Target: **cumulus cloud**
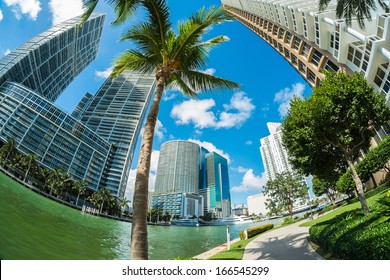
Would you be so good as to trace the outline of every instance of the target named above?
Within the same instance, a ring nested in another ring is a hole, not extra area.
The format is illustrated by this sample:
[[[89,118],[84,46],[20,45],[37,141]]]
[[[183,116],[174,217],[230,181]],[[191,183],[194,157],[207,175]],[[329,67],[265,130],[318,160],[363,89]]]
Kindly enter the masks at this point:
[[[102,71],[95,71],[95,76],[98,78],[107,79],[110,75],[112,73],[113,67],[110,67]]]
[[[194,139],[189,139],[187,140],[195,143],[203,147],[209,151],[210,152],[215,152],[224,157],[227,159],[229,165],[231,163],[231,159],[229,155],[230,154],[225,153],[223,150],[219,149],[213,144],[209,142],[205,141],[201,141]]]
[[[240,185],[239,186],[235,186],[231,188],[231,192],[237,192],[235,193],[251,191],[256,191],[260,192],[266,184],[267,181],[266,176],[264,171],[260,176],[256,176],[253,172],[253,169],[247,169],[243,177]],[[244,170],[246,169],[242,169],[242,171]]]
[[[4,56],[9,54],[10,52],[11,54],[11,50],[9,49],[8,49],[4,51]]]
[[[16,19],[20,20],[23,14],[24,15],[28,15],[32,20],[36,20],[39,12],[41,11],[41,9],[40,5],[41,5],[40,1],[36,0],[3,0],[5,4],[9,7],[10,7],[16,18]]]
[[[240,173],[245,173],[250,169],[245,168],[241,166],[240,166],[236,168],[234,167],[230,168],[234,171]]]
[[[0,10],[0,21],[4,20],[3,19],[3,13],[1,9]]]
[[[246,120],[250,118],[255,107],[252,103],[252,100],[246,96],[245,92],[237,92],[232,97],[229,104],[223,104],[224,111],[220,113],[217,116],[210,110],[217,105],[213,99],[197,100],[191,99],[174,106],[171,112],[171,117],[176,119],[176,124],[183,125],[193,123],[196,128],[213,128],[218,129],[223,128],[240,127]]]
[[[289,107],[290,100],[295,96],[299,97],[303,97],[303,93],[305,88],[305,85],[301,83],[297,83],[292,85],[292,88],[285,88],[276,93],[275,96],[274,101],[279,104],[279,106],[278,110],[281,117],[283,117],[287,114]]]
[[[155,184],[156,178],[156,173],[160,151],[154,150],[152,152],[151,159],[151,163],[149,177],[149,191],[154,191]],[[125,194],[125,197],[132,202],[133,202],[133,196],[135,183],[136,175],[136,169],[131,169],[130,171]]]
[[[79,15],[83,13],[83,1],[81,0],[50,0],[49,5],[49,7],[52,13],[52,24],[55,25],[69,19]]]

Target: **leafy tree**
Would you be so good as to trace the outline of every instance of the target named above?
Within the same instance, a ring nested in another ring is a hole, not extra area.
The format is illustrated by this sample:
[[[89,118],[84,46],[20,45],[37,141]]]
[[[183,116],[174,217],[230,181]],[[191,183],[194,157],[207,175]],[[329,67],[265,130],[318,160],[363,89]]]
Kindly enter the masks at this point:
[[[341,193],[347,194],[350,198],[354,196],[354,192],[356,191],[356,185],[351,174],[351,171],[349,170],[346,172],[341,176],[340,177],[336,183],[336,190]]]
[[[336,13],[337,18],[344,18],[348,26],[351,26],[353,18],[356,18],[360,27],[363,29],[366,27],[364,21],[367,20],[371,21],[372,19],[371,14],[371,10],[377,10],[377,4],[382,7],[385,11],[389,12],[389,6],[382,0],[337,0]],[[324,11],[332,0],[320,0],[319,5],[320,11]]]
[[[351,171],[364,214],[370,213],[364,194],[362,183],[353,164],[360,156],[360,150],[367,151],[369,147],[374,127],[390,120],[390,109],[384,104],[384,98],[381,94],[374,92],[373,87],[368,84],[362,75],[355,73],[352,77],[340,72],[332,72],[327,74],[321,86],[313,90],[313,94],[308,98],[301,99],[296,97],[290,103],[290,108],[283,124],[283,141],[291,158],[291,162],[296,169],[301,170],[306,174],[311,174],[321,178],[330,172],[343,170],[348,166]]]
[[[25,175],[23,181],[25,182],[27,178],[27,177],[32,169],[36,169],[38,168],[38,164],[37,160],[39,157],[37,154],[31,153],[23,157],[22,162],[22,166],[23,164],[26,168],[26,170]]]
[[[302,180],[304,178],[300,175],[287,172],[276,174],[275,180],[269,180],[266,185],[264,189],[264,193],[267,197],[267,205],[271,212],[288,211],[292,219],[294,203],[298,200],[302,198],[307,197],[308,192],[308,188]]]
[[[165,0],[146,0],[141,2],[148,13],[147,20],[135,26],[126,32],[121,41],[129,41],[133,43],[134,49],[129,49],[119,56],[114,63],[113,78],[126,70],[136,71],[142,73],[155,73],[156,81],[156,89],[154,99],[146,121],[139,155],[133,201],[133,214],[131,238],[131,249],[132,259],[148,259],[147,230],[147,208],[149,171],[154,132],[163,91],[167,88],[173,87],[178,88],[186,95],[190,97],[197,97],[199,93],[207,91],[215,91],[219,89],[231,89],[238,88],[239,84],[198,71],[205,67],[210,50],[229,38],[220,36],[205,41],[201,41],[212,25],[222,23],[228,19],[221,9],[213,7],[207,9],[203,8],[188,19],[178,23],[178,34],[171,28],[170,13]]]
[[[335,205],[336,185],[336,179],[331,180],[327,180],[321,179],[317,177],[313,177],[312,184],[312,189],[314,193],[316,196],[320,196],[324,194],[326,194],[331,201],[333,205]]]

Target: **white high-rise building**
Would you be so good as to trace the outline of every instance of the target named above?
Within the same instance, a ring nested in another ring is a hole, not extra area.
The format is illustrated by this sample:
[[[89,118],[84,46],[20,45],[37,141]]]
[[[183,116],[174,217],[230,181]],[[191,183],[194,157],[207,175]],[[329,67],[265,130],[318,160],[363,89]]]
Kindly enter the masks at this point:
[[[282,142],[282,129],[281,123],[277,123],[269,122],[267,124],[270,134],[269,136],[265,137],[260,140],[261,145],[260,147],[260,151],[266,175],[267,180],[274,180],[277,174],[286,171],[291,172],[294,170],[288,160],[288,156],[286,148],[283,147]]]

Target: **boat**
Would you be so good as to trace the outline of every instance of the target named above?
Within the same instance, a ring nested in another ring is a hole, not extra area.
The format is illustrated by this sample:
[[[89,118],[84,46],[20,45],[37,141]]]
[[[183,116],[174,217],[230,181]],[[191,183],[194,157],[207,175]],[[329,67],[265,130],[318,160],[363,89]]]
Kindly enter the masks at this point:
[[[197,219],[193,219],[186,218],[182,219],[178,219],[174,220],[171,221],[171,225],[182,226],[199,226],[199,220]]]
[[[233,217],[228,217],[220,219],[212,220],[213,221],[204,222],[208,225],[213,226],[235,225],[252,223],[254,222],[252,218],[248,217],[236,216],[231,216]]]

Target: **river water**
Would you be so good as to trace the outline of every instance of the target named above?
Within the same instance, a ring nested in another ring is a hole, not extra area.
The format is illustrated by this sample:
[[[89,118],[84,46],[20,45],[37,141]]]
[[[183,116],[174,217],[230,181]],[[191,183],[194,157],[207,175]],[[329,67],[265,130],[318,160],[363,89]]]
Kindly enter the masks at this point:
[[[130,240],[131,224],[90,215],[60,204],[17,184],[11,179],[0,172],[0,259],[20,259],[67,260],[130,259]],[[226,227],[222,226],[188,227],[172,226],[148,226],[149,248],[149,259],[170,259],[178,256],[191,257],[206,251],[226,242]],[[237,238],[240,230],[262,224],[265,222],[230,226],[231,239]],[[281,219],[271,221],[277,224],[281,224]]]

